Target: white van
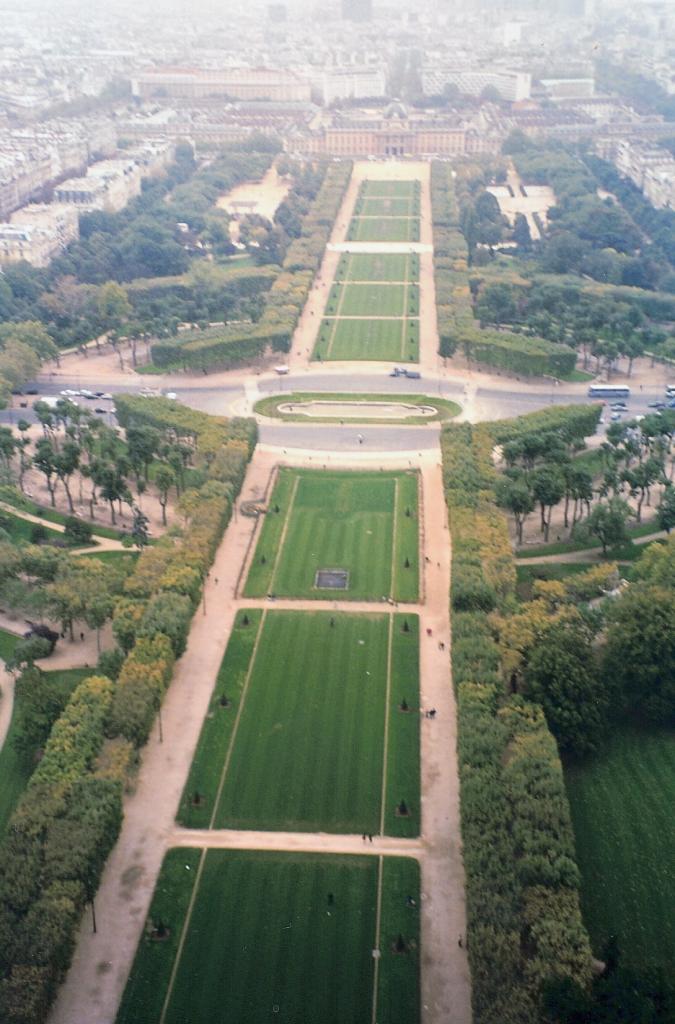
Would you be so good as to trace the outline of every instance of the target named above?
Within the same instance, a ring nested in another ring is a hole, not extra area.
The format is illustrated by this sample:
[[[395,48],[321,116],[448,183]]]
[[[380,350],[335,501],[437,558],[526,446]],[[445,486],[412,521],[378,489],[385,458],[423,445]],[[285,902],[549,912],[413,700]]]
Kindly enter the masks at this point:
[[[289,372],[289,367],[286,365],[279,365],[274,367],[275,373],[279,375],[287,375]]]

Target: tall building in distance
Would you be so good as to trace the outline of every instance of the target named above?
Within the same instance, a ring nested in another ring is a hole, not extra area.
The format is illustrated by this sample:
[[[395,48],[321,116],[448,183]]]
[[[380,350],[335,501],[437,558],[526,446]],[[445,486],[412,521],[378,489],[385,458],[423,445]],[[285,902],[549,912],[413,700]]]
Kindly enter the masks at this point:
[[[343,19],[358,22],[368,21],[372,19],[372,0],[341,0],[341,11]]]

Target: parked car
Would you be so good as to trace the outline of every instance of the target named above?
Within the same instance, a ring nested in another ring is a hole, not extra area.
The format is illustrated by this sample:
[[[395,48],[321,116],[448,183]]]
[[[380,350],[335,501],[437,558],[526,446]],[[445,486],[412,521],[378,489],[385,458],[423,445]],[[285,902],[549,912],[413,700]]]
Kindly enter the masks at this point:
[[[611,409],[615,411],[627,411],[628,407],[625,402],[616,402],[611,404]]]
[[[611,415],[611,421],[614,422],[620,421],[622,419],[622,415],[621,411],[614,411]]]
[[[648,408],[656,409],[657,410],[661,410],[666,408],[666,403],[662,401],[656,401],[648,403]]]

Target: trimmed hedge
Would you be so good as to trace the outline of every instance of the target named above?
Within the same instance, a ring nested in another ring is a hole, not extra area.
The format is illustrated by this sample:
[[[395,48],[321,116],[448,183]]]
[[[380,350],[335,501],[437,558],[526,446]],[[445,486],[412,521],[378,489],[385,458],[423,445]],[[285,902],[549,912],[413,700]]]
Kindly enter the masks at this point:
[[[590,982],[592,957],[589,940],[581,918],[574,840],[558,751],[540,706],[506,695],[501,679],[499,651],[488,612],[495,607],[505,614],[514,602],[515,569],[505,519],[494,503],[495,472],[490,456],[496,443],[540,429],[568,430],[574,437],[595,428],[597,409],[570,406],[494,424],[444,426],[441,441],[445,486],[453,548],[452,583],[452,667],[458,702],[458,752],[461,798],[461,821],[466,882],[468,952],[471,971],[473,1012],[475,1024],[539,1024],[542,1018],[540,998],[542,983],[552,977],[570,977],[585,986]]]

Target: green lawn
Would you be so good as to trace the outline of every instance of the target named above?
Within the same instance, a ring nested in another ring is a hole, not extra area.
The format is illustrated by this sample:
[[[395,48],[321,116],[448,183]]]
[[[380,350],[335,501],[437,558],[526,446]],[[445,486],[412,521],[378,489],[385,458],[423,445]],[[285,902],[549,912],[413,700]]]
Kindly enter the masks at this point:
[[[415,601],[418,594],[419,559],[417,475],[413,472],[349,472],[282,469],[270,501],[244,590],[245,596],[260,597],[270,593],[283,597],[326,599],[377,600],[390,596],[397,601]],[[316,588],[316,572],[322,569],[341,569],[349,572],[348,589],[329,590]]]
[[[17,804],[34,768],[34,763],[19,756],[15,749],[14,740],[17,729],[17,702],[15,702],[9,731],[0,753],[0,837],[4,832],[8,821]],[[64,706],[75,687],[81,680],[92,674],[92,669],[78,669],[44,672],[43,685],[50,688],[56,695],[60,704]],[[6,640],[11,634],[2,633],[0,637],[0,655],[7,656],[11,643]]]
[[[421,185],[418,180],[402,181],[394,181],[386,180],[382,181],[368,179],[363,181],[360,190],[360,196],[365,197],[412,197],[420,192]]]
[[[370,319],[323,319],[312,358],[316,360],[355,361],[364,360],[398,362],[417,362],[419,358],[419,321],[415,319],[385,320]]]
[[[0,508],[0,529],[8,534],[10,541],[15,544],[23,542],[31,543],[36,530],[44,531],[44,533],[49,540],[64,543],[63,533],[52,529],[41,523],[36,523],[13,514]]]
[[[364,197],[357,205],[357,212],[364,216],[382,216],[387,217],[394,216],[401,217],[418,216],[420,212],[420,206],[419,197],[412,197],[406,198],[400,197]]]
[[[419,628],[416,616],[362,615],[271,611],[264,614],[248,612],[249,626],[244,626],[241,612],[224,658],[179,811],[179,821],[187,827],[236,828],[371,833],[410,836],[419,834]],[[404,818],[395,812],[402,799],[410,814]],[[404,713],[398,708],[404,697],[411,711]],[[223,692],[231,703],[225,708],[220,703]],[[387,678],[391,642],[391,681]],[[387,742],[386,776],[382,776]]]
[[[48,522],[64,525],[68,516],[55,509],[39,505],[22,495],[16,488],[8,487],[1,487],[0,492],[0,500],[17,508],[43,519]],[[119,540],[122,535],[120,530],[86,519],[92,525],[95,535]]]
[[[392,424],[392,418],[379,419],[370,417],[366,420],[358,411],[358,403],[380,402],[410,406],[430,406],[436,409],[436,414],[432,416],[415,415],[413,411],[397,422],[413,425],[418,425],[453,418],[461,411],[461,407],[452,401],[431,396],[418,394],[412,395],[369,393],[294,392],[271,396],[259,400],[254,407],[254,412],[260,415],[277,418],[282,420],[308,423],[313,421],[300,411],[288,412],[278,409],[282,405],[300,406],[313,402],[348,402],[356,406],[348,415],[340,416],[320,417],[320,423],[381,423]]]
[[[407,294],[408,288],[402,284],[391,284],[370,283],[366,284],[334,284],[331,290],[324,313],[326,317],[332,316],[401,317],[406,313]],[[411,292],[417,288],[410,288]]]
[[[336,281],[385,282],[417,282],[419,278],[419,256],[415,254],[353,254],[343,253],[335,277]]]
[[[166,1002],[165,1024],[257,1024],[268,1019],[283,1024],[369,1024],[374,1019],[393,1024],[416,1024],[419,1020],[419,874],[415,861],[383,859],[380,936],[377,932],[379,858],[242,851],[175,849],[168,852],[157,883],[145,935],[141,939],[116,1024],[157,1023]],[[197,888],[179,960],[172,973],[195,884]],[[392,947],[399,933],[410,943],[408,954],[396,954]],[[153,940],[150,933],[160,921],[168,931],[163,941]],[[382,954],[378,964],[377,982],[372,950],[378,940]],[[416,908],[405,906],[408,894],[418,903]]]
[[[347,240],[359,242],[419,242],[420,236],[420,223],[419,218],[413,217],[408,218],[398,217],[383,218],[377,217],[356,217],[352,219],[348,229]]]
[[[610,935],[617,935],[622,960],[642,966],[651,961],[660,964],[671,976],[675,970],[675,870],[675,832],[673,828],[673,808],[675,804],[675,732],[648,732],[626,727],[615,730],[607,749],[587,764],[566,769],[566,781],[576,838],[577,858],[582,875],[582,907],[596,954]]]
[[[140,553],[138,550],[129,549],[131,550],[110,551],[92,552],[83,557],[92,558],[105,564],[113,565],[119,568],[124,568],[128,574],[132,571]]]
[[[581,563],[562,562],[558,563],[546,563],[530,565],[525,562],[516,565],[516,577],[517,581],[516,590],[519,600],[528,601],[532,599],[532,591],[533,583],[537,580],[563,580],[569,576],[587,571],[595,564],[591,562]]]
[[[2,661],[6,661],[12,656],[14,649],[20,638],[19,636],[2,629],[0,629],[0,658]],[[17,629],[19,628],[19,624],[17,622]]]

